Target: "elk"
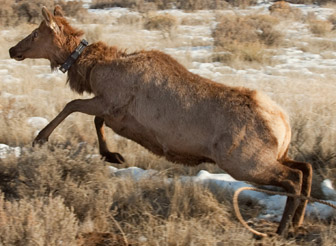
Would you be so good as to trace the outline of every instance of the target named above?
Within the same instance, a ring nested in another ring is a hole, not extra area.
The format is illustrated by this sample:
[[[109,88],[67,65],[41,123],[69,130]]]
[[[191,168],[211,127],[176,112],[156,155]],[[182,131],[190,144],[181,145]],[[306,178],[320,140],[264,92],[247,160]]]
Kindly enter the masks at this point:
[[[310,164],[289,159],[287,154],[291,138],[291,131],[288,116],[275,102],[261,92],[241,87],[233,87],[215,82],[192,73],[170,56],[162,52],[155,50],[127,53],[98,41],[88,45],[81,39],[83,32],[71,26],[65,18],[61,9],[58,5],[52,14],[44,6],[42,10],[43,20],[37,29],[9,50],[10,57],[19,61],[29,58],[41,58],[48,59],[53,69],[60,67],[63,72],[67,72],[67,80],[71,89],[81,94],[85,92],[93,94],[92,99],[79,99],[69,102],[64,108],[35,138],[34,144],[46,142],[53,131],[66,117],[75,112],[79,112],[95,116],[94,121],[97,133],[100,154],[107,161],[120,164],[124,159],[121,154],[110,151],[107,146],[104,130],[104,124],[112,129],[115,133],[132,140],[158,155],[163,156],[170,161],[190,165],[197,165],[203,162],[214,163],[236,179],[260,185],[271,185],[283,188],[288,193],[294,194],[294,197],[288,197],[283,215],[277,230],[278,234],[285,236],[291,224],[295,228],[302,224],[307,202],[298,198],[300,195],[309,197],[311,192],[312,168]]]

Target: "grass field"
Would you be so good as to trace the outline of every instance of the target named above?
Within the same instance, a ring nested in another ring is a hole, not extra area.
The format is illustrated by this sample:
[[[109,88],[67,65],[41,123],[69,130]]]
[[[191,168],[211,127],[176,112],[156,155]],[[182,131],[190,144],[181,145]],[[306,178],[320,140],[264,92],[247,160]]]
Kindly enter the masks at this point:
[[[67,77],[60,72],[51,72],[48,61],[38,60],[27,60],[20,62],[9,59],[8,50],[33,30],[41,19],[38,13],[29,24],[27,18],[16,18],[15,12],[22,9],[3,8],[0,30],[0,143],[21,148],[20,156],[8,155],[0,160],[0,245],[122,245],[125,237],[131,245],[158,245],[181,246],[194,245],[211,246],[234,245],[333,245],[336,240],[335,217],[324,220],[317,217],[307,217],[299,232],[286,238],[275,237],[257,240],[237,222],[232,207],[232,193],[218,188],[209,188],[196,184],[180,182],[181,175],[195,175],[200,169],[215,173],[224,172],[215,166],[206,163],[196,167],[189,167],[173,164],[148,152],[140,146],[107,130],[110,149],[122,153],[127,161],[117,168],[127,168],[133,166],[159,171],[158,178],[138,181],[116,176],[109,171],[108,165],[97,156],[97,141],[92,116],[72,114],[53,132],[47,145],[40,148],[31,148],[31,142],[46,121],[32,123],[31,117],[42,117],[47,121],[52,120],[70,100],[91,95],[80,96],[73,93],[65,83]],[[69,5],[67,13],[71,14],[70,23],[84,30],[89,43],[101,40],[129,51],[155,48],[170,54],[191,71],[221,83],[262,90],[286,110],[290,116],[293,134],[290,152],[291,158],[312,163],[314,170],[313,197],[327,199],[321,191],[320,183],[327,178],[336,184],[336,157],[334,149],[336,145],[336,30],[336,5],[329,1],[324,1],[322,6],[312,5],[308,2],[274,7],[269,10],[270,3],[249,6],[253,1],[247,1],[234,8],[228,3],[215,10],[211,7],[215,1],[209,1],[209,5],[181,5],[180,9],[167,9],[171,1],[151,1],[156,4],[132,5],[135,1],[126,1],[131,9],[122,8],[104,9],[82,9],[81,5]],[[256,228],[262,231],[276,231],[277,222],[255,219],[263,208],[256,200],[242,199],[240,203],[243,216]],[[167,178],[172,178],[171,183],[163,182]],[[5,5],[14,1],[0,1]]]

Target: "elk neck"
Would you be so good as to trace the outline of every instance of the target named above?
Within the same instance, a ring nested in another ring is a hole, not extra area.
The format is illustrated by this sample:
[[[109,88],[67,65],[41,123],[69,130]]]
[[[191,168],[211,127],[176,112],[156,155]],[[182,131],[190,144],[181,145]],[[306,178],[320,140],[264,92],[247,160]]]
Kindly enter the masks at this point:
[[[76,48],[70,55],[65,62],[61,65],[59,69],[64,73],[68,71],[70,68],[76,61],[82,53],[87,46],[88,46],[88,42],[84,39],[82,39],[79,44]]]
[[[104,65],[112,63],[113,60],[121,58],[127,55],[125,52],[119,50],[113,46],[108,46],[102,42],[96,42],[98,43],[93,43],[87,46],[71,66],[68,71],[68,76],[67,81],[69,84],[71,89],[75,91],[80,94],[82,94],[85,92],[92,93],[92,89],[90,83],[90,75],[92,70],[94,66],[99,65]]]

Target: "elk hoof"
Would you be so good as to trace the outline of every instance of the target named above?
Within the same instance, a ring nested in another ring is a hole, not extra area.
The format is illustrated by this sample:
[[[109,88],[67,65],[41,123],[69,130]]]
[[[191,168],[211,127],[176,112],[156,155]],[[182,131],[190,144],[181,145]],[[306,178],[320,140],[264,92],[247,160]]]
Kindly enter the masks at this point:
[[[108,162],[112,163],[121,164],[125,162],[125,160],[121,154],[114,152],[106,152],[108,153],[103,153],[101,154],[103,159]]]
[[[37,146],[41,146],[49,140],[47,139],[43,139],[35,138],[35,139],[32,144],[33,147]]]

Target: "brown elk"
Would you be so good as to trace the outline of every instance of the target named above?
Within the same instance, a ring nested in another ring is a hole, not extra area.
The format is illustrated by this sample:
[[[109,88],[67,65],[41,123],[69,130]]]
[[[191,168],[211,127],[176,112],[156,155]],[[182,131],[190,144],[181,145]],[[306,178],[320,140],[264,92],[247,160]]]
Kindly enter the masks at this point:
[[[261,92],[239,87],[232,87],[217,83],[192,73],[167,54],[155,50],[126,53],[100,42],[87,45],[81,41],[82,32],[70,26],[64,17],[60,7],[56,7],[53,15],[43,6],[42,11],[44,19],[37,29],[9,50],[10,57],[20,61],[26,58],[44,58],[49,60],[52,68],[61,66],[64,71],[68,70],[68,81],[71,89],[79,93],[88,92],[94,95],[92,99],[74,100],[68,103],[65,107],[37,136],[33,143],[41,143],[46,141],[54,129],[69,115],[75,111],[95,116],[94,120],[98,136],[100,154],[111,162],[123,162],[123,157],[118,153],[110,152],[107,146],[104,133],[104,123],[116,133],[138,143],[158,155],[165,156],[168,160],[189,165],[196,165],[203,162],[215,163],[235,178],[261,185],[272,185],[280,187],[291,194],[310,196],[312,175],[311,164],[290,160],[287,156],[291,133],[288,117],[278,105]],[[285,235],[291,223],[295,228],[302,223],[307,202],[296,198],[288,197],[284,213],[276,233]],[[69,58],[73,64],[68,64]]]

